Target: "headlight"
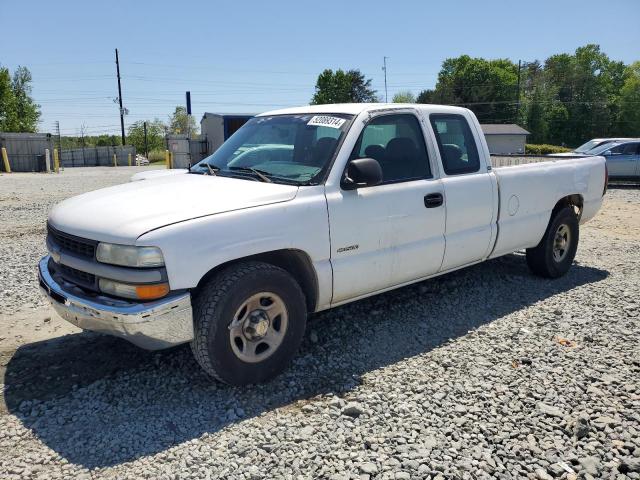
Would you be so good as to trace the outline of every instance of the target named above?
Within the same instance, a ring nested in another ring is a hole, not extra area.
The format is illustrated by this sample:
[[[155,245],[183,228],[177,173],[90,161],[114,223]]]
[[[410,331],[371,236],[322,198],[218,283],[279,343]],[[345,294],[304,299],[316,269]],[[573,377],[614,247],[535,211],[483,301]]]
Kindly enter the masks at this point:
[[[135,285],[118,282],[106,279],[99,279],[99,288],[104,293],[120,297],[141,300],[151,300],[163,297],[169,292],[169,287],[168,283],[164,283],[145,285]]]
[[[156,247],[141,247],[121,245],[106,243],[99,243],[97,248],[96,257],[99,262],[116,265],[131,267],[155,267],[164,266],[164,261],[162,253],[160,249]]]

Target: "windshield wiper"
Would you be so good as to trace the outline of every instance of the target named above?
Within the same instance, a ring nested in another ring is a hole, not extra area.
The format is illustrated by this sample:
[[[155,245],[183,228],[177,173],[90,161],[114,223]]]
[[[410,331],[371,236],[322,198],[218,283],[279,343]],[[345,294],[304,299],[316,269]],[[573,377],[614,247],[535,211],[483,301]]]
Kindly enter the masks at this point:
[[[205,165],[207,166],[208,171],[208,175],[215,176],[216,176],[219,170],[220,170],[219,167],[215,167],[206,162],[205,161]]]
[[[262,181],[268,183],[272,183],[272,180],[266,175],[270,175],[269,172],[264,171],[250,167],[231,166],[227,169],[244,172],[251,173],[258,177]]]

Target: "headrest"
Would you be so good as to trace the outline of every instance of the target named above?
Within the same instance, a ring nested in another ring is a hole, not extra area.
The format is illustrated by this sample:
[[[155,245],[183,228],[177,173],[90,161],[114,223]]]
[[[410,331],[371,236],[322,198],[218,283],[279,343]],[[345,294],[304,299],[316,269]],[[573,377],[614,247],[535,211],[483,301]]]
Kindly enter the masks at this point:
[[[366,157],[373,158],[377,160],[379,160],[383,157],[384,157],[385,152],[385,148],[381,145],[374,144],[367,146],[364,152]]]
[[[389,141],[386,147],[386,152],[387,156],[396,156],[400,154],[405,154],[410,155],[414,154],[417,149],[415,143],[411,138],[405,137],[396,137]]]
[[[462,159],[462,154],[463,154],[462,150],[458,145],[452,144],[443,144],[443,152],[445,159],[449,162],[454,162],[458,161]]]

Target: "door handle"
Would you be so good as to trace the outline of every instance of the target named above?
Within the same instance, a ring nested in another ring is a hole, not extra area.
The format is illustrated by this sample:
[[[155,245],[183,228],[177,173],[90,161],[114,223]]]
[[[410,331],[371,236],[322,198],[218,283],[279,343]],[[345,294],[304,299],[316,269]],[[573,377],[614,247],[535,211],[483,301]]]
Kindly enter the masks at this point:
[[[424,204],[426,208],[435,208],[441,206],[443,203],[443,195],[440,193],[431,193],[433,194],[429,194],[424,197]]]

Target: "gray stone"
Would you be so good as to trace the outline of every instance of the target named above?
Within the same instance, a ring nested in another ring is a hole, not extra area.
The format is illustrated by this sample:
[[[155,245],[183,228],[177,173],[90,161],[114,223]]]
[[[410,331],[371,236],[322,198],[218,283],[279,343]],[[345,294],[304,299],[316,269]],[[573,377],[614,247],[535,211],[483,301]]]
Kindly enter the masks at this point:
[[[600,459],[594,456],[588,456],[590,457],[579,458],[578,460],[581,467],[581,472],[587,473],[595,477],[599,475],[601,470]]]
[[[370,462],[366,462],[359,465],[359,468],[362,473],[369,474],[374,474],[378,472],[378,468],[375,464]]]
[[[552,480],[553,478],[552,476],[548,474],[546,470],[542,468],[537,468],[535,471],[536,478],[540,480]]]
[[[355,418],[366,412],[363,408],[359,403],[355,402],[349,402],[341,409],[341,414]]]
[[[540,402],[536,405],[538,410],[539,411],[544,414],[547,415],[555,417],[563,417],[564,413],[557,407],[553,406]]]

